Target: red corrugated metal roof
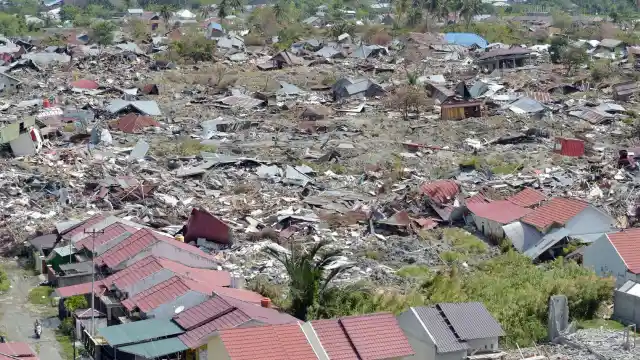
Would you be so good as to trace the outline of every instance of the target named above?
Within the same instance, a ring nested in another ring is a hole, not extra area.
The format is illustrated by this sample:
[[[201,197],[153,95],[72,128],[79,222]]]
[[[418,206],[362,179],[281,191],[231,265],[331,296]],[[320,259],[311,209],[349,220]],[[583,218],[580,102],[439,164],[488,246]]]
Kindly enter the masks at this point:
[[[566,138],[556,137],[556,142],[554,148],[554,152],[558,153],[565,156],[569,156],[576,157],[583,156],[585,152],[585,144],[583,140],[579,139]]]
[[[467,204],[467,208],[476,216],[497,222],[501,224],[508,224],[523,217],[531,212],[533,210],[519,206],[509,201],[503,200],[488,203],[475,203]]]
[[[72,239],[76,235],[83,234],[85,229],[90,227],[106,219],[109,215],[97,214],[84,221],[68,230],[61,233],[63,239],[68,240]]]
[[[60,287],[55,290],[56,296],[63,297],[68,297],[77,295],[90,294],[92,285],[90,281],[86,283],[83,283],[64,287]],[[94,292],[99,293],[101,292],[104,285],[103,280],[96,280],[94,286]]]
[[[450,202],[454,200],[459,193],[459,188],[457,184],[452,180],[438,180],[433,182],[428,183],[424,183],[420,186],[420,190],[422,194],[426,195],[430,198],[437,203],[441,204],[445,204]]]
[[[252,291],[244,289],[231,288],[227,287],[216,287],[213,292],[219,295],[222,295],[243,301],[250,303],[256,304],[260,304],[261,300],[264,299],[264,296]]]
[[[190,348],[196,348],[203,344],[209,337],[219,330],[233,328],[249,321],[254,321],[259,323],[272,325],[297,322],[298,320],[290,315],[278,312],[277,310],[250,303],[224,296],[218,295],[209,300],[185,311],[173,319],[181,326],[188,331],[179,338]]]
[[[468,205],[474,203],[489,203],[491,200],[486,197],[481,193],[477,193],[477,194],[465,199],[465,204]]]
[[[517,205],[524,207],[531,207],[539,204],[546,200],[546,196],[539,191],[532,188],[526,187],[521,191],[506,199],[507,200]]]
[[[314,351],[302,330],[299,324],[271,325],[221,330],[220,337],[231,360],[254,360],[258,359],[263,360],[316,360],[318,359]]]
[[[15,358],[19,358],[21,360],[37,360],[39,359],[34,350],[30,346],[29,344],[22,342],[8,342],[6,343],[0,343],[0,353],[5,354],[10,356],[0,355],[0,360],[15,360]]]
[[[620,256],[623,260],[627,268],[631,273],[640,274],[640,228],[633,228],[631,229],[626,229],[616,233],[606,234],[609,240],[615,248]]]
[[[108,226],[103,229],[103,233],[97,236],[93,239],[89,236],[75,243],[74,247],[78,249],[85,248],[90,251],[94,251],[93,250],[94,243],[96,247],[98,247],[122,235],[127,232],[132,234],[139,230],[131,226],[116,222]]]
[[[541,103],[549,103],[552,101],[551,96],[549,92],[538,92],[528,91],[527,93],[526,91],[526,96],[531,98]]]
[[[121,263],[133,257],[138,254],[143,250],[155,243],[163,236],[148,229],[144,228],[139,230],[115,246],[99,256],[95,260],[96,263],[110,268],[114,268]],[[176,241],[170,238],[168,238],[171,240]]]
[[[322,345],[330,359],[335,360],[359,360],[359,358],[354,347],[351,343],[348,337],[338,319],[330,319],[328,320],[322,320],[312,321],[312,326]]]
[[[550,201],[534,210],[534,211],[520,220],[523,222],[536,227],[539,229],[544,230],[553,224],[563,225],[581,212],[589,206],[588,204],[580,200],[564,198],[552,198]]]
[[[122,305],[128,310],[139,309],[143,312],[148,312],[165,303],[172,301],[181,296],[191,291],[198,292],[204,294],[212,294],[215,286],[198,282],[178,276],[173,277],[137,294],[132,298],[122,301]]]

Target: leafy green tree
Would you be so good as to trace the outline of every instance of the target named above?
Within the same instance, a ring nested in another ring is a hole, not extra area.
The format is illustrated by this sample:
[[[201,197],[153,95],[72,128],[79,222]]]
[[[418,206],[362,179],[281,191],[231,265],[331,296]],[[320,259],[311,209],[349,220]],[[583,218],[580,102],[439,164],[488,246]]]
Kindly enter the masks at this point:
[[[218,16],[221,20],[228,16],[233,14],[236,11],[243,11],[243,5],[242,0],[220,0],[218,7]]]
[[[584,49],[573,47],[567,47],[564,52],[562,56],[562,62],[567,68],[567,74],[569,74],[576,68],[587,63],[589,58]]]
[[[410,0],[398,0],[394,1],[394,10],[396,17],[396,22],[398,23],[402,23],[405,19],[407,13],[411,7],[411,3]]]
[[[283,264],[289,276],[289,294],[291,301],[290,311],[292,315],[303,321],[307,320],[309,312],[318,307],[322,294],[327,291],[329,283],[339,274],[351,267],[351,265],[341,265],[337,262],[337,258],[342,254],[341,250],[321,251],[330,243],[327,241],[320,241],[306,252],[293,246],[291,248],[291,255],[285,254],[271,248],[266,248],[265,252]]]
[[[423,16],[422,9],[419,7],[412,7],[408,12],[406,20],[406,24],[409,26],[415,26],[419,25],[422,21],[423,20]]]
[[[59,16],[61,21],[71,21],[73,22],[77,16],[81,14],[82,10],[78,7],[73,5],[63,5],[60,10]]]
[[[86,299],[83,295],[75,295],[77,296],[72,296],[65,299],[64,303],[65,307],[69,313],[72,313],[80,309],[85,309],[88,307],[88,303]]]
[[[572,18],[567,13],[561,12],[554,12],[552,15],[553,26],[557,27],[564,30],[570,28],[570,27],[572,23]]]
[[[125,10],[131,9],[132,7],[133,0],[121,0],[123,1],[123,5]]]
[[[462,5],[460,11],[460,17],[464,18],[466,28],[468,29],[474,16],[480,14],[482,4],[481,0],[463,0]]]
[[[160,17],[162,18],[164,22],[167,29],[169,28],[169,22],[171,18],[173,13],[173,7],[169,5],[165,4],[160,7],[159,12]]]
[[[100,45],[109,45],[113,43],[113,36],[116,29],[116,25],[111,22],[107,21],[101,21],[94,24],[91,28],[91,37],[94,42]]]
[[[28,28],[25,20],[23,16],[19,15],[14,15],[0,12],[0,33],[6,36],[16,36],[21,35],[27,32]]]
[[[440,19],[446,22],[448,19],[449,14],[451,10],[451,6],[453,5],[453,1],[451,0],[434,0],[437,4],[434,10],[435,10],[434,14]]]
[[[277,22],[281,24],[285,22],[289,19],[288,17],[291,11],[292,4],[290,0],[280,0],[274,4],[273,9],[274,14],[277,21]]]
[[[551,43],[549,49],[550,56],[550,60],[554,63],[560,63],[561,59],[566,47],[568,46],[568,42],[566,38],[562,36],[556,36],[552,38]]]

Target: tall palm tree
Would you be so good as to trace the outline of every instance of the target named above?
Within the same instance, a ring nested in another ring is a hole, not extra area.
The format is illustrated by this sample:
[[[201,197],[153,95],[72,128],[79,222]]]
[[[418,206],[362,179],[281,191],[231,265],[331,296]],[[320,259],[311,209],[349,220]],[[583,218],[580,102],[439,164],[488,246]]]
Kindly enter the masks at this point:
[[[173,13],[173,10],[169,5],[165,4],[160,7],[159,12],[160,17],[163,18],[165,25],[166,29],[169,29],[169,22],[171,18]]]
[[[272,248],[265,248],[265,252],[278,261],[283,264],[289,277],[289,293],[291,301],[290,311],[292,315],[301,320],[306,321],[310,310],[317,306],[323,293],[327,290],[327,286],[337,275],[353,266],[346,264],[339,264],[336,258],[342,254],[341,250],[320,251],[328,245],[329,241],[320,241],[306,251],[303,249],[298,249],[292,246],[290,254],[286,254]]]
[[[464,19],[466,28],[468,29],[474,16],[480,14],[482,4],[481,0],[463,0],[462,3],[459,14]]]
[[[273,11],[276,19],[279,24],[283,23],[287,18],[287,16],[289,12],[290,7],[290,3],[288,1],[284,0],[280,0],[273,5]]]

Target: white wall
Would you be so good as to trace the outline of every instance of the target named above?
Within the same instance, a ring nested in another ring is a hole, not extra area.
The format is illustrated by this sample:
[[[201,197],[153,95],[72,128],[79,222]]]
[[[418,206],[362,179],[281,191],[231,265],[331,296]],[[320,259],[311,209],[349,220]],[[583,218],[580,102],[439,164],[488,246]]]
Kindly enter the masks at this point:
[[[471,351],[476,350],[494,350],[498,349],[498,337],[493,337],[495,338],[477,339],[466,341],[469,346]]]
[[[130,298],[141,292],[169,279],[176,274],[167,269],[163,269],[159,271],[148,276],[144,278],[132,285],[119,290],[124,291],[128,293],[128,297]]]
[[[413,312],[411,308],[410,308],[397,316],[398,324],[403,331],[413,349],[415,355],[405,357],[405,359],[413,359],[436,360],[436,349],[433,340]]]
[[[616,250],[605,235],[604,235],[586,248],[583,255],[583,267],[593,269],[598,276],[603,277],[612,276],[616,278],[616,287],[622,286],[627,278],[627,270],[626,266]]]
[[[10,141],[10,146],[13,153],[15,157],[21,156],[25,156],[32,155],[36,153],[36,145],[33,141],[29,132],[26,132],[19,135],[17,139]]]
[[[156,308],[145,314],[147,318],[160,318],[169,319],[175,315],[175,309],[180,306],[184,306],[185,310],[188,309],[205,301],[208,299],[208,295],[194,291],[190,291],[185,294],[175,299],[174,301],[163,304]]]
[[[502,228],[503,224],[498,223],[492,220],[491,220],[477,216],[473,213],[472,215],[476,228],[483,233],[486,237],[493,236],[499,239],[505,238],[504,230]]]

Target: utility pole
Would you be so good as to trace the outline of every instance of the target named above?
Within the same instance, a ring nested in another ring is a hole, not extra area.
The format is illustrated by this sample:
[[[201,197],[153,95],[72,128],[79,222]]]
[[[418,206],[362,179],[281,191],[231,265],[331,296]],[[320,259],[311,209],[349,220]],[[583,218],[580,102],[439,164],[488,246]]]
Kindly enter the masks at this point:
[[[95,265],[94,261],[95,257],[95,238],[97,234],[104,234],[104,230],[97,230],[93,229],[90,231],[83,231],[87,234],[91,234],[92,239],[91,262],[92,262],[91,271],[92,278],[91,291],[91,336],[94,337],[95,325],[95,295],[94,291],[95,279]]]

